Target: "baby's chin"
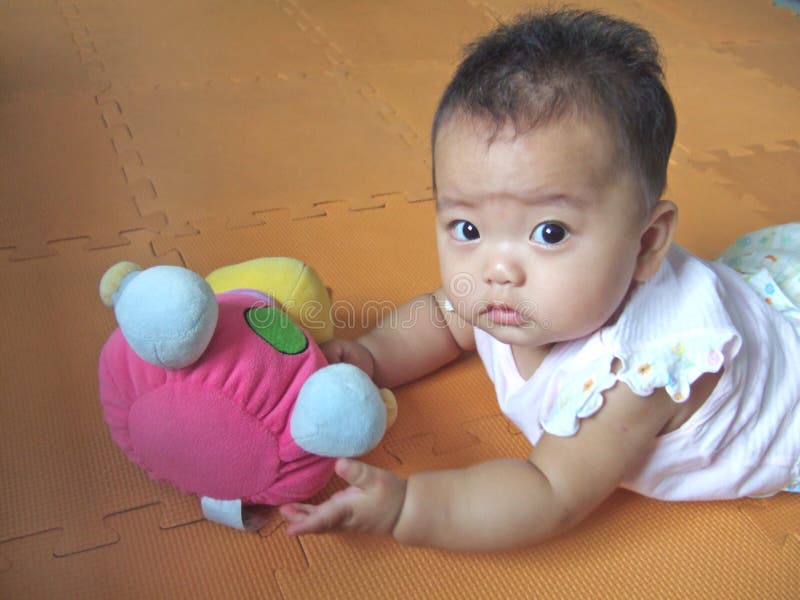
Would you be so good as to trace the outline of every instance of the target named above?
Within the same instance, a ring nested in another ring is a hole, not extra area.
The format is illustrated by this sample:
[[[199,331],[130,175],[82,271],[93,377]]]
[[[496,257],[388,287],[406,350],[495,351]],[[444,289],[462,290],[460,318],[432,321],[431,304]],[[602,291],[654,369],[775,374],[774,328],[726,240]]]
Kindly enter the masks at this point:
[[[485,318],[473,324],[499,341],[505,343],[517,346],[535,347],[547,345],[553,343],[552,337],[547,329],[540,324],[534,321],[527,321],[517,324],[512,322],[494,321]]]

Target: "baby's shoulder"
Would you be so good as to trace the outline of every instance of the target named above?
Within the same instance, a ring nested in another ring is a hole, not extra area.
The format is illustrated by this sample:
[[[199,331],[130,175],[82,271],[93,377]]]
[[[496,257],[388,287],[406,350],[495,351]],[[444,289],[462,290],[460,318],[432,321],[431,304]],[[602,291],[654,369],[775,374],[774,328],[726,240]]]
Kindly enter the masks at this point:
[[[689,396],[690,387],[703,373],[716,373],[737,355],[742,343],[741,335],[723,299],[727,287],[713,266],[693,256],[676,246],[670,253],[662,268],[653,279],[640,286],[632,295],[617,322],[603,329],[598,334],[603,345],[619,364],[615,377],[629,386],[638,395],[650,395],[655,389],[664,388],[674,401],[683,403]]]
[[[738,355],[742,342],[741,336],[720,298],[718,282],[713,268],[676,247],[654,277],[633,291],[616,320],[585,339],[568,343],[556,352],[559,364],[550,390],[551,408],[543,426],[547,431],[561,435],[572,435],[578,430],[580,420],[594,414],[603,406],[605,393],[621,381],[634,395],[646,397],[661,389],[678,405],[688,402],[698,379],[718,381],[717,374]],[[699,400],[695,394],[692,404]]]
[[[730,305],[740,293],[750,294],[743,282],[736,281],[736,274],[727,272],[727,267],[699,259],[677,246],[673,246],[658,272],[649,280],[639,284],[632,290],[615,320],[597,332],[604,346],[617,353],[620,359],[634,360],[650,356],[663,362],[675,360],[674,355],[705,353],[713,349],[718,350],[739,333],[736,320],[730,309]]]

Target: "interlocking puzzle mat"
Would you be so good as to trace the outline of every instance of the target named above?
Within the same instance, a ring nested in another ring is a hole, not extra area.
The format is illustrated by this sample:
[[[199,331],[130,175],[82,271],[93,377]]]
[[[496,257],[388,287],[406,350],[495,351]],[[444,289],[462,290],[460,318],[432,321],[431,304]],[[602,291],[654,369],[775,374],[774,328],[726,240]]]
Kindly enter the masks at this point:
[[[348,535],[285,537],[283,521],[273,512],[261,532],[244,534],[204,521],[194,499],[148,479],[115,449],[102,421],[94,375],[99,348],[115,324],[97,299],[96,285],[105,268],[121,259],[151,264],[182,264],[202,273],[223,265],[263,255],[292,255],[312,263],[333,290],[339,335],[356,336],[390,306],[437,285],[427,133],[433,108],[465,42],[531,4],[517,0],[414,0],[397,4],[359,0],[108,2],[97,0],[9,0],[0,5],[0,234],[2,401],[0,405],[0,598],[301,597],[796,597],[800,588],[800,502],[792,495],[724,503],[672,504],[655,502],[620,490],[572,534],[529,550],[495,555],[463,555],[401,547],[393,541]],[[800,22],[793,12],[766,1],[598,0],[595,6],[640,22],[656,32],[667,59],[668,80],[679,112],[679,134],[671,165],[669,194],[681,207],[680,243],[711,258],[742,232],[800,216],[800,70]],[[397,390],[401,416],[368,461],[406,475],[425,469],[456,467],[503,455],[525,456],[529,445],[497,410],[490,384],[473,357]],[[334,480],[319,498],[342,487]]]

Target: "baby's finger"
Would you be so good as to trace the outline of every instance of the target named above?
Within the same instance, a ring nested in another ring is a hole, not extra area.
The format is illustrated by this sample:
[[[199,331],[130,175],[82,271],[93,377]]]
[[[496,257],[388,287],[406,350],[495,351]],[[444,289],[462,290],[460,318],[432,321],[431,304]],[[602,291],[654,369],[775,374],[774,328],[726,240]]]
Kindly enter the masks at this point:
[[[312,505],[297,503],[288,504],[280,506],[279,511],[283,518],[290,522],[296,522],[308,516],[312,511],[314,507]]]
[[[322,344],[320,348],[329,364],[333,364],[342,362],[344,350],[342,344],[337,340],[332,340]]]
[[[382,471],[377,468],[356,460],[344,458],[339,458],[335,465],[335,472],[350,485],[365,491],[374,484]]]
[[[340,502],[332,500],[317,506],[309,505],[301,505],[287,511],[288,517],[287,535],[297,535],[311,533],[321,533],[333,530],[340,529],[347,513],[346,507]]]

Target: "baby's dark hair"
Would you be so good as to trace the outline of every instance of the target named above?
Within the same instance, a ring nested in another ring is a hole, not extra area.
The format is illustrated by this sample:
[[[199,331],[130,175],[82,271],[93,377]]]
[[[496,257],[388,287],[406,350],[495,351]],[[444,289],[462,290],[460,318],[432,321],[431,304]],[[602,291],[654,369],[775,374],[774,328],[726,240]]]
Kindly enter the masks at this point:
[[[667,167],[676,129],[674,107],[664,84],[657,43],[651,34],[637,25],[596,12],[564,9],[526,14],[475,41],[466,48],[464,58],[440,100],[433,123],[432,144],[442,124],[455,114],[487,120],[498,131],[510,122],[519,134],[570,116],[604,118],[627,165],[638,175],[648,210],[659,200],[665,189]]]

